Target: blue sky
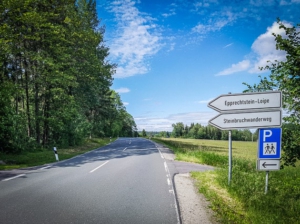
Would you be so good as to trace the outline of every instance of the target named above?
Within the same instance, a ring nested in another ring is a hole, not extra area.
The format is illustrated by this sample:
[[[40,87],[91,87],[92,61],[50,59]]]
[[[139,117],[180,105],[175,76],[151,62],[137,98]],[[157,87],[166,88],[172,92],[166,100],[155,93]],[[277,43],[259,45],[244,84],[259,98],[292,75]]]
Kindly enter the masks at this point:
[[[267,65],[268,60],[284,60],[285,56],[284,52],[276,50],[274,38],[271,33],[282,33],[276,22],[277,16],[287,25],[295,25],[300,22],[300,0],[222,0],[116,0],[97,0],[97,11],[102,25],[106,26],[105,43],[110,49],[109,62],[118,65],[114,78],[113,89],[119,93],[127,110],[134,118],[140,132],[143,128],[147,131],[172,131],[172,123],[181,122],[188,125],[192,122],[207,125],[209,119],[215,116],[216,112],[207,107],[207,102],[222,94],[233,93],[241,93],[245,88],[244,82],[253,84],[259,81],[258,75],[267,76],[269,71],[259,71],[259,67]]]

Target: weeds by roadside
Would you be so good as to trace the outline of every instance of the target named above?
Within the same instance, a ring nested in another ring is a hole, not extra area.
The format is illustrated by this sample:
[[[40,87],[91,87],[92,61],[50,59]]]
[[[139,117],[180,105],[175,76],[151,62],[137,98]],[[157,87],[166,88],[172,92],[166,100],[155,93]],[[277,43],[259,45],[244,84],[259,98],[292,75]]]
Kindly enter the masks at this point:
[[[249,155],[250,148],[245,156],[243,153],[233,153],[233,163],[232,180],[230,186],[228,186],[228,158],[226,154],[228,146],[226,141],[210,141],[202,140],[194,141],[183,139],[154,139],[165,145],[174,151],[176,155],[176,159],[205,164],[214,166],[219,168],[213,171],[203,172],[193,172],[192,177],[196,179],[199,191],[205,195],[211,202],[212,208],[217,214],[222,223],[252,223],[258,224],[265,223],[269,224],[276,223],[291,223],[295,224],[300,223],[300,167],[287,167],[279,171],[270,172],[269,177],[269,187],[267,195],[264,193],[265,183],[265,172],[256,171],[256,143],[251,143],[255,149],[252,149],[253,156]]]

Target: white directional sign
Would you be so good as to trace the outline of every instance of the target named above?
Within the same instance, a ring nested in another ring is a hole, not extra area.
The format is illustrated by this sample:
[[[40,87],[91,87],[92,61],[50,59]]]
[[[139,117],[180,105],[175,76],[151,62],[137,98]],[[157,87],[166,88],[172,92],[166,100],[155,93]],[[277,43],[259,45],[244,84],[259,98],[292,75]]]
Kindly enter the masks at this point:
[[[228,113],[220,114],[209,120],[209,124],[210,124],[222,130],[240,129],[247,128],[252,128],[275,127],[280,127],[282,122],[282,114],[281,110],[276,110],[278,111],[264,111],[258,112],[260,111],[252,112],[244,112]]]
[[[281,108],[282,104],[282,96],[280,91],[274,91],[270,92],[261,92],[251,93],[235,94],[231,94],[221,95],[208,103],[208,107],[213,109],[222,113],[233,111],[242,110],[263,110],[268,111],[273,109],[277,109]]]
[[[265,159],[260,159],[262,160],[257,160],[257,170],[265,171],[269,171],[280,170],[280,160],[270,159],[269,160]]]

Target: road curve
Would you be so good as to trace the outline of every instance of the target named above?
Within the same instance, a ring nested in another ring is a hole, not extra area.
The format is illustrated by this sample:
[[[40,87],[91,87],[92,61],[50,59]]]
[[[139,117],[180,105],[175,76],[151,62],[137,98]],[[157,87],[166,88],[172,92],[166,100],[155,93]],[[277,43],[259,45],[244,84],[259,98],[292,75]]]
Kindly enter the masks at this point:
[[[125,223],[131,224],[140,223],[159,223],[174,224],[180,222],[170,173],[167,164],[154,143],[148,140],[137,138],[121,138],[106,146],[68,160],[29,170],[19,170],[12,175],[8,174],[0,176],[0,223],[8,224],[13,223],[23,224],[62,223]]]

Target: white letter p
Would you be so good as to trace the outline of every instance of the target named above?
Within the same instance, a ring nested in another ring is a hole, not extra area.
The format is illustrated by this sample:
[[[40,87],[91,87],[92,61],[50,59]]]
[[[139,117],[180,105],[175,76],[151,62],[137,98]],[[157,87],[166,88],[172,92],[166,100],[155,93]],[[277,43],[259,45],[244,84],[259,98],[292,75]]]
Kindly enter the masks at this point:
[[[270,130],[264,130],[263,133],[263,141],[265,142],[267,137],[273,136],[272,135],[272,131]]]

